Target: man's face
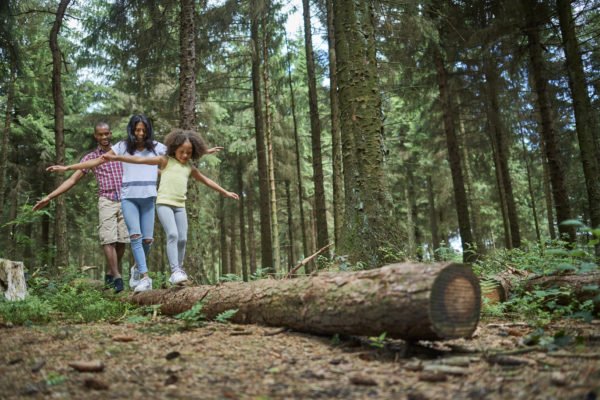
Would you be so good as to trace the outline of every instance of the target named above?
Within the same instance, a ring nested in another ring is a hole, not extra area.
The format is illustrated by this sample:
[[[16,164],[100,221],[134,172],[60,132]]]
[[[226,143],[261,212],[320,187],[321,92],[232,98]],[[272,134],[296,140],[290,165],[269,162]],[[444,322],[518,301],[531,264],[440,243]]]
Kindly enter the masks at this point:
[[[95,128],[94,136],[99,145],[105,147],[110,145],[112,137],[112,133],[108,127],[104,126],[100,126]]]

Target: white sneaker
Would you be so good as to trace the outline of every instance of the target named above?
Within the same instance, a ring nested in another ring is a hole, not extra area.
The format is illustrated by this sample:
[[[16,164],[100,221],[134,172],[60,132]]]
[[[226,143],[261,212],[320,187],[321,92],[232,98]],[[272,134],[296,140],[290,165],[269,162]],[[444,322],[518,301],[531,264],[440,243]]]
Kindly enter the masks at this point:
[[[137,286],[135,286],[134,292],[140,292],[145,291],[152,290],[152,281],[153,280],[148,277],[143,277],[139,282]]]
[[[130,272],[129,287],[133,289],[134,288],[140,283],[141,275],[138,270],[136,264],[135,264],[131,267]]]
[[[169,281],[172,285],[176,285],[187,281],[188,277],[186,273],[182,270],[175,270],[171,275],[169,279]]]

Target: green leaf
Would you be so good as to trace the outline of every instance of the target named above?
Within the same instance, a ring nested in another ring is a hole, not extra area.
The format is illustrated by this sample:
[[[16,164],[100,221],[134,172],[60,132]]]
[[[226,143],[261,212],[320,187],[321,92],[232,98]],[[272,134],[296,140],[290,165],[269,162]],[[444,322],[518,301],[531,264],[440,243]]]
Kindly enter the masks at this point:
[[[575,219],[569,219],[571,220],[566,220],[560,223],[561,226],[569,226],[582,227],[582,228],[587,226],[580,221]]]

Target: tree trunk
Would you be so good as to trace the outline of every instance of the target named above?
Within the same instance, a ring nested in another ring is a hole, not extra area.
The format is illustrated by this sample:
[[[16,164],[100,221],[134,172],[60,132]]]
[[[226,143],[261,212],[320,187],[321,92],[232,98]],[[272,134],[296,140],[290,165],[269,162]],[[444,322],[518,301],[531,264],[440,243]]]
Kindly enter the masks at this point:
[[[53,61],[52,84],[52,90],[54,105],[54,121],[56,164],[64,165],[65,161],[64,122],[64,104],[62,90],[61,74],[62,68],[62,56],[58,42],[58,35],[61,28],[64,16],[70,0],[61,0],[58,6],[54,23],[50,33],[49,43]],[[68,245],[66,215],[66,205],[64,196],[56,197],[55,230],[56,258],[55,266],[64,266],[68,265]],[[57,174],[55,181],[55,186],[59,186],[64,180],[61,174]]]
[[[313,51],[309,0],[302,0],[303,6],[304,28],[306,61],[311,129],[312,155],[315,207],[316,214],[317,240],[316,247],[321,248],[327,245],[329,240],[328,235],[326,202],[325,198],[324,181],[321,148],[321,126],[318,108],[318,102],[314,56]],[[326,252],[324,256],[328,257],[329,252]]]
[[[432,178],[430,174],[427,177],[428,203],[429,209],[429,218],[430,228],[432,240],[432,258],[435,260],[439,259],[436,251],[440,248],[440,241],[438,227],[437,215],[435,203],[435,198]]]
[[[286,179],[285,183],[287,204],[288,224],[288,239],[289,243],[288,254],[288,272],[290,271],[296,261],[295,253],[294,251],[293,216],[290,185],[290,181]]]
[[[335,48],[335,38],[334,15],[333,0],[326,0],[327,14],[328,47],[329,69],[330,91],[331,126],[332,146],[332,165],[333,173],[332,180],[333,200],[334,240],[336,251],[339,246],[342,233],[344,209],[343,184],[342,157],[341,141],[340,122],[340,113],[338,93],[337,62]]]
[[[389,191],[384,180],[381,104],[378,78],[374,24],[373,3],[366,0],[334,0],[334,17],[340,109],[340,117],[344,165],[345,211],[342,245],[342,251],[349,255],[352,262],[361,260],[371,267],[381,265],[383,256],[380,251],[381,247],[386,245],[394,233],[390,233],[389,220],[390,216]]]
[[[304,194],[302,172],[302,156],[298,131],[295,102],[294,90],[292,81],[290,53],[288,48],[287,55],[287,64],[288,80],[290,91],[291,110],[292,114],[295,149],[296,160],[296,171],[298,186],[298,200],[300,215],[300,225],[302,237],[303,253],[304,258],[309,255],[309,248],[306,227],[304,205]],[[307,265],[308,273],[312,270],[311,265]],[[286,40],[286,47],[287,45],[287,38]]]
[[[580,151],[587,191],[592,228],[600,228],[600,168],[599,163],[600,151],[597,147],[599,142],[599,127],[595,122],[587,87],[586,81],[574,25],[571,7],[571,1],[565,0],[557,0],[557,6],[559,19],[566,59],[566,64],[569,75],[569,84],[571,89]],[[596,246],[596,254],[600,256],[600,246]]]
[[[492,146],[495,151],[495,156],[496,166],[500,196],[506,216],[507,248],[520,248],[521,242],[519,224],[516,204],[514,196],[508,163],[510,158],[509,151],[509,139],[507,135],[505,127],[500,115],[500,107],[498,101],[498,72],[496,62],[492,53],[488,57],[484,57],[483,63],[484,73],[486,80],[486,86],[488,118],[490,125],[490,134],[492,141]]]
[[[196,129],[196,115],[195,110],[196,106],[195,102],[196,98],[196,82],[195,65],[196,61],[195,46],[195,11],[194,0],[180,0],[180,61],[179,82],[180,90],[179,97],[180,127],[183,129],[188,129],[192,130]]]
[[[449,92],[447,72],[440,50],[436,47],[434,50],[434,58],[437,74],[440,99],[443,116],[444,128],[446,136],[446,141],[454,191],[454,198],[456,206],[463,253],[463,260],[466,262],[474,261],[477,257],[476,256],[472,234],[468,205],[461,163],[460,151],[456,134],[453,108],[450,103],[451,96]]]
[[[248,281],[249,277],[248,269],[247,256],[246,244],[245,223],[245,206],[244,195],[243,172],[245,168],[245,161],[240,160],[238,164],[237,175],[238,192],[240,197],[238,209],[239,213],[239,229],[240,241],[241,257],[242,277],[244,281]]]
[[[559,225],[559,231],[562,235],[566,235],[566,239],[571,242],[575,242],[575,227],[562,225],[561,222],[572,219],[572,215],[566,182],[564,167],[559,151],[557,134],[553,118],[553,112],[548,90],[548,84],[546,74],[546,69],[539,32],[539,24],[537,18],[537,0],[522,0],[523,9],[526,19],[526,33],[528,40],[528,47],[531,67],[530,71],[534,79],[534,88],[536,93],[541,122],[541,134],[545,149],[552,189],[552,193]]]
[[[203,301],[203,312],[209,320],[225,310],[238,309],[231,322],[252,323],[288,327],[295,330],[320,334],[379,335],[385,332],[388,337],[409,340],[437,340],[472,336],[479,320],[481,291],[478,280],[469,267],[459,264],[420,264],[405,263],[389,265],[378,269],[349,273],[323,273],[316,276],[285,280],[264,279],[247,283],[233,282],[215,286],[176,288],[143,292],[129,299],[139,305],[161,304],[161,313],[168,315],[177,314],[189,309],[199,301]]]
[[[0,297],[2,294],[4,298],[9,301],[22,300],[27,296],[27,287],[24,272],[24,266],[22,262],[17,262],[6,259],[0,259]]]
[[[537,242],[541,244],[541,236],[535,198],[535,193],[533,188],[531,167],[530,162],[530,157],[526,147],[524,134],[520,122],[519,124],[519,128],[521,132],[521,141],[523,152],[523,158],[525,162],[526,168],[528,187],[529,194],[530,200],[530,207],[531,207],[534,220],[536,235]]]
[[[236,244],[237,242],[235,232],[235,218],[233,217],[233,213],[229,212],[229,209],[226,213],[232,217],[227,218],[228,243],[229,257],[229,263],[230,273],[240,276],[241,272],[237,258],[237,251]]]
[[[231,273],[229,263],[229,255],[227,243],[227,229],[225,208],[224,201],[224,197],[221,196],[219,199],[219,210],[220,232],[220,261],[221,267],[218,276],[223,276]]]
[[[270,210],[271,231],[272,237],[273,267],[275,272],[280,272],[281,268],[281,254],[279,234],[279,227],[277,201],[277,195],[275,175],[275,165],[273,147],[273,141],[272,116],[270,102],[270,97],[269,54],[269,37],[268,24],[263,14],[262,50],[263,52],[263,63],[262,76],[264,85],[265,123],[265,136],[267,152],[267,161],[269,188]]]
[[[259,22],[264,11],[260,1],[252,0],[250,14],[251,20],[252,78],[253,102],[255,125],[257,159],[259,182],[260,205],[261,255],[261,264],[263,269],[273,270],[273,252],[271,230],[269,195],[269,180],[265,140],[264,129],[263,107],[262,104],[260,62],[260,47]]]
[[[15,86],[17,69],[16,58],[9,50],[10,60],[10,78],[6,90],[6,110],[0,150],[0,225],[4,222],[3,218],[6,195],[6,175],[8,163],[9,147],[9,141],[13,112],[15,92]],[[4,230],[1,227],[0,230]]]
[[[248,239],[249,261],[249,271],[251,275],[256,273],[257,267],[256,254],[254,220],[254,189],[253,182],[249,180],[248,184],[247,197],[247,210],[248,232]]]

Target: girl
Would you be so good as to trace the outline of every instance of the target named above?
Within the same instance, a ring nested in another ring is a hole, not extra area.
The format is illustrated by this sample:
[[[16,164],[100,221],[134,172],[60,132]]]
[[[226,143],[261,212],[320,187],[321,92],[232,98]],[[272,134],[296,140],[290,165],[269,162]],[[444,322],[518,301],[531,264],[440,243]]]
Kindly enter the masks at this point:
[[[238,200],[239,196],[235,193],[227,191],[216,183],[199,172],[189,161],[198,159],[205,154],[210,154],[220,150],[220,147],[208,149],[202,139],[193,131],[177,129],[168,134],[165,140],[167,156],[143,157],[126,155],[104,154],[103,159],[110,161],[121,161],[127,165],[131,163],[159,166],[161,170],[161,179],[156,202],[158,216],[167,236],[167,254],[171,270],[170,283],[174,285],[185,282],[188,278],[183,268],[188,226],[185,205],[187,186],[189,176],[215,190],[224,196]]]
[[[125,222],[129,233],[132,252],[137,268],[134,265],[131,269],[130,287],[134,288],[135,293],[152,289],[152,281],[149,277],[146,260],[153,238],[155,204],[158,170],[156,165],[145,165],[123,164],[123,173],[121,193],[121,206]],[[104,155],[121,156],[127,154],[144,159],[165,154],[167,148],[162,144],[154,140],[154,134],[150,120],[145,115],[133,115],[130,120],[127,127],[127,139],[116,144]],[[68,166],[55,165],[47,168],[50,172],[93,168],[107,161],[104,157]]]

